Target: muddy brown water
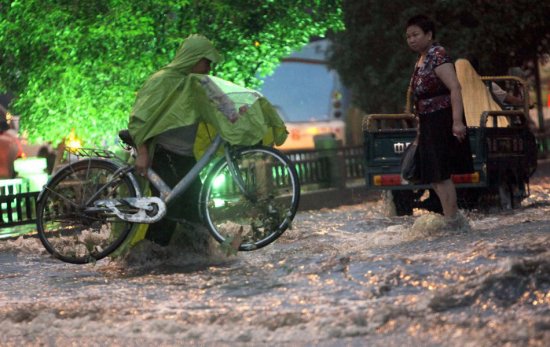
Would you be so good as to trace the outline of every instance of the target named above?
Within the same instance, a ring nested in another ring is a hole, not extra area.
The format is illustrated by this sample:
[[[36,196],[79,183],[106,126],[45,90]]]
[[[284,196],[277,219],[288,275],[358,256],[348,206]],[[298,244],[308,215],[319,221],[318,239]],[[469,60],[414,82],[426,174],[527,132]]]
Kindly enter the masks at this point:
[[[299,213],[292,228],[275,243],[261,250],[227,256],[200,231],[179,235],[168,248],[163,248],[144,242],[125,260],[104,260],[92,265],[69,265],[50,258],[37,240],[32,238],[0,241],[0,346],[149,346],[429,346],[548,346],[550,333],[550,178],[537,177],[531,188],[531,195],[520,208],[511,211],[467,212],[472,228],[470,232],[450,233],[428,228],[413,230],[413,222],[428,215],[418,211],[410,217],[386,217],[384,205],[379,201]]]

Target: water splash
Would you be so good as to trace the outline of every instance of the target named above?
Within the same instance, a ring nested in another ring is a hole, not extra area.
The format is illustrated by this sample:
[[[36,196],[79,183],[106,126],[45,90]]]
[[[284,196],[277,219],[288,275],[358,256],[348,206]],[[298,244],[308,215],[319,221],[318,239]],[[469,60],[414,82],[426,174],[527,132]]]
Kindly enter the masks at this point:
[[[43,255],[48,254],[44,247],[40,241],[37,236],[20,236],[15,239],[11,239],[3,240],[0,244],[0,251],[5,252],[10,252],[18,254],[28,254]]]
[[[194,223],[179,223],[168,245],[166,246],[161,246],[146,239],[140,241],[136,245],[129,249],[127,253],[118,258],[112,259],[108,267],[118,267],[127,271],[138,272],[157,270],[178,269],[183,272],[186,269],[195,269],[225,262],[235,257],[228,256],[220,247],[220,244],[215,241],[210,235],[204,226]]]
[[[449,221],[442,215],[430,212],[422,215],[417,218],[412,226],[404,236],[405,240],[414,240],[426,238],[440,237],[445,235],[465,233],[472,231],[468,220],[462,213],[458,212],[455,219],[453,221]]]

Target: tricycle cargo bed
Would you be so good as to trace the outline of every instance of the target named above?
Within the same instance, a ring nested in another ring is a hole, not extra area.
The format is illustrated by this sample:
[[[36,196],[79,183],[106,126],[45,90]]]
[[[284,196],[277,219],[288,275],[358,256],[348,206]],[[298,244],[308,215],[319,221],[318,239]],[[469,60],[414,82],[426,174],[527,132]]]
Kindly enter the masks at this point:
[[[364,143],[366,184],[368,188],[373,189],[407,190],[412,189],[424,189],[430,187],[427,185],[414,185],[402,179],[400,175],[400,165],[401,157],[406,147],[415,140],[417,129],[412,127],[404,129],[387,129],[376,126],[367,126],[364,132]],[[456,175],[452,178],[458,186],[465,187],[479,187],[486,186],[486,177],[482,160],[484,156],[484,148],[480,140],[480,130],[477,126],[468,128],[474,164],[475,173],[464,175]],[[389,115],[390,120],[398,119],[398,115]],[[377,115],[377,121],[384,117]],[[412,117],[407,115],[401,115],[404,117]]]

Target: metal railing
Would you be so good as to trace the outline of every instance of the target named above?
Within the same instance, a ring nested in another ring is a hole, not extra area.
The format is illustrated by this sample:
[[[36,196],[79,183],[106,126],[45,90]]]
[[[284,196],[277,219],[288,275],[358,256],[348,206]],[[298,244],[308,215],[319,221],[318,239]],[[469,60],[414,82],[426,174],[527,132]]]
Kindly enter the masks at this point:
[[[301,183],[306,190],[308,185],[319,188],[338,187],[345,185],[346,180],[360,179],[364,178],[364,153],[363,146],[354,146],[350,147],[342,147],[331,149],[325,149],[295,150],[285,152],[295,165]]]
[[[6,226],[12,226],[32,223],[36,223],[36,202],[40,192],[28,192],[12,195],[0,196],[0,216],[1,214],[0,228]]]

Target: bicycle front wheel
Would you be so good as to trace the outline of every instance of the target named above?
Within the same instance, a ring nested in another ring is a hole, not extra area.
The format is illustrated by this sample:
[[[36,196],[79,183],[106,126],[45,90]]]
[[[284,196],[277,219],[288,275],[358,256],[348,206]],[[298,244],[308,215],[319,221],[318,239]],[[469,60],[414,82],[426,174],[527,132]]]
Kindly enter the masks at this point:
[[[82,160],[67,166],[57,173],[45,187],[40,197],[37,207],[37,228],[40,240],[50,254],[63,261],[78,264],[93,262],[103,258],[110,254],[122,243],[129,233],[133,223],[122,221],[105,209],[95,208],[94,202],[98,200],[136,197],[136,189],[128,176],[124,175],[115,178],[114,174],[120,166],[105,160],[92,158]],[[131,213],[131,207],[122,202],[116,207],[125,212]]]
[[[276,240],[291,224],[298,207],[300,195],[300,186],[297,174],[293,164],[286,156],[277,150],[267,147],[251,147],[237,150],[233,158],[234,162],[244,186],[244,191],[236,184],[225,158],[221,158],[209,172],[201,191],[200,202],[201,217],[216,240],[221,243],[236,241],[241,251],[251,251],[265,246]]]

